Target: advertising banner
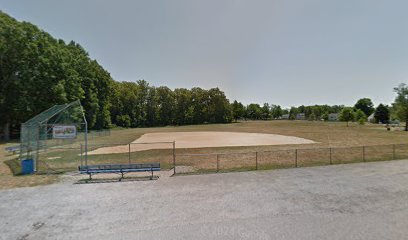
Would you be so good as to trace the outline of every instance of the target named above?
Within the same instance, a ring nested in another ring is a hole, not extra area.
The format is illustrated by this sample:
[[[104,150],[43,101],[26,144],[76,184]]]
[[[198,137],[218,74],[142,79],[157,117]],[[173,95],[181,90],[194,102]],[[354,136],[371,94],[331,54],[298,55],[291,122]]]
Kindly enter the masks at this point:
[[[65,126],[59,125],[61,126],[54,126],[53,129],[53,138],[58,139],[67,139],[76,138],[76,126]]]

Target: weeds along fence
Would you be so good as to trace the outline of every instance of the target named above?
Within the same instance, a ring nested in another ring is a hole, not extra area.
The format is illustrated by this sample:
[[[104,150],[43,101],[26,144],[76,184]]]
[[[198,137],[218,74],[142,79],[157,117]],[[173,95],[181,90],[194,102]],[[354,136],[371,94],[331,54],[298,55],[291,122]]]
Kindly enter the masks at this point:
[[[37,167],[37,173],[55,173],[74,170],[81,162],[81,155],[85,149],[84,144],[84,132],[78,132],[77,137],[73,139],[54,139],[51,137],[43,138],[47,140],[40,142],[38,149],[39,149],[36,153]],[[101,137],[110,135],[110,130],[99,130],[97,131],[89,131],[87,135],[89,141]],[[28,153],[28,150],[22,150]]]
[[[78,164],[81,165],[106,164],[119,164],[142,163],[160,162],[162,169],[171,169],[175,164],[175,142],[141,142],[143,143],[114,144],[110,143],[106,144],[88,144],[86,150],[84,145],[80,145],[80,153],[78,156]]]
[[[176,154],[174,168],[174,172],[182,174],[191,173],[219,172],[272,169],[285,168],[291,168],[311,166],[365,162],[404,159],[408,158],[408,144],[394,144],[392,145],[358,146],[354,147],[311,148],[305,149],[294,149],[247,152],[239,152],[192,154]]]
[[[140,163],[159,162],[162,169],[172,170],[176,174],[241,171],[250,170],[260,170],[284,168],[289,168],[348,163],[391,160],[398,159],[408,159],[408,144],[381,145],[369,146],[342,147],[324,148],[305,148],[263,151],[239,152],[226,152],[191,154],[183,154],[184,149],[177,149],[177,142],[148,142],[144,143],[114,144],[89,144],[85,147],[83,143],[70,145],[56,146],[50,147],[39,153],[39,173],[44,172],[49,173],[75,170],[79,165]]]

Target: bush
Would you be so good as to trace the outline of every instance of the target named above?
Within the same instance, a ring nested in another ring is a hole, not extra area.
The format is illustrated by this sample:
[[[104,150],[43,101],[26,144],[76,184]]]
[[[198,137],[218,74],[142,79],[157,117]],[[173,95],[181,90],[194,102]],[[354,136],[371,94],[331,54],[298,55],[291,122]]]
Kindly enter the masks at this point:
[[[116,117],[116,121],[118,126],[123,126],[121,127],[129,128],[131,125],[131,120],[129,116],[130,115],[119,115],[117,116]]]

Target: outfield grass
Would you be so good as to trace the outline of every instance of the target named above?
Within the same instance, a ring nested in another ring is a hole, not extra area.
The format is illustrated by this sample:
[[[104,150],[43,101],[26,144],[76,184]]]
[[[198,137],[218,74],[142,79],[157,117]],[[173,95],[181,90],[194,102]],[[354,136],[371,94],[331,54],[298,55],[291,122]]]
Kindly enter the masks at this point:
[[[126,129],[114,129],[109,136],[96,137],[89,140],[89,150],[98,148],[98,144],[128,144],[146,133],[159,132],[206,131],[218,131],[260,133],[267,133],[301,137],[315,141],[316,144],[294,145],[255,146],[203,148],[191,149],[179,149],[176,144],[177,165],[192,167],[197,172],[246,170],[255,168],[258,161],[258,169],[268,169],[294,167],[296,165],[295,158],[295,149],[298,149],[297,167],[308,166],[359,162],[364,161],[389,160],[394,158],[393,144],[408,144],[408,133],[400,130],[387,131],[384,126],[371,124],[363,125],[352,123],[347,127],[346,123],[330,122],[290,121],[243,121],[238,123],[224,124],[216,124]],[[150,150],[138,152],[97,155],[88,155],[88,164],[107,163],[148,162],[160,162],[163,169],[171,169],[173,160],[171,149],[164,150]],[[74,144],[61,148],[51,149],[40,154],[44,164],[40,164],[40,170],[57,169],[61,171],[74,171],[80,163],[80,155],[79,144]],[[408,151],[405,145],[396,145],[397,159],[408,158]],[[29,176],[35,179],[42,178],[39,182],[44,183],[55,181],[55,176]],[[181,156],[184,154],[211,154],[204,156]],[[2,143],[0,151],[5,159],[4,146]],[[30,181],[27,176],[21,177],[21,182]],[[10,184],[14,186],[23,186],[23,183]],[[255,158],[254,152],[258,152],[258,159]],[[364,150],[366,159],[362,158]],[[6,165],[2,164],[3,172]],[[361,146],[367,146],[363,151]]]

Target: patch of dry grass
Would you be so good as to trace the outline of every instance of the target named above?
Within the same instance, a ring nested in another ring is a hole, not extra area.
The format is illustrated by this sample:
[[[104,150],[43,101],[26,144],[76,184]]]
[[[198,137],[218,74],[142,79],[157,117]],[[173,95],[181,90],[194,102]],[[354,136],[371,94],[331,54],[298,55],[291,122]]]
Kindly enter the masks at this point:
[[[13,174],[9,167],[5,162],[7,161],[16,162],[18,165],[17,155],[11,155],[5,151],[5,147],[6,147],[18,144],[19,143],[0,143],[0,190],[21,187],[27,187],[40,185],[49,184],[54,182],[59,178],[54,175],[13,175]]]

